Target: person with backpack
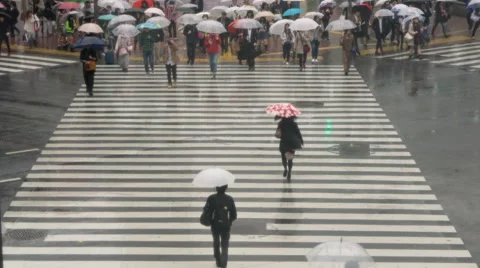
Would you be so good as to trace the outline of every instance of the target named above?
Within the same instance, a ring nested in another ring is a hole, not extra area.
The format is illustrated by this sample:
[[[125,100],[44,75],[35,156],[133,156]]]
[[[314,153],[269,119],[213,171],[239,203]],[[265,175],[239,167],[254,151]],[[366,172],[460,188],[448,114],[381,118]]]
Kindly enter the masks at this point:
[[[220,187],[216,187],[216,193],[209,196],[204,207],[202,216],[207,215],[208,223],[202,222],[202,224],[207,226],[210,225],[213,238],[213,248],[215,261],[217,267],[226,268],[228,260],[228,253],[231,225],[237,218],[237,212],[234,200],[231,196],[225,193],[229,185],[225,185]],[[219,251],[221,246],[221,252]]]

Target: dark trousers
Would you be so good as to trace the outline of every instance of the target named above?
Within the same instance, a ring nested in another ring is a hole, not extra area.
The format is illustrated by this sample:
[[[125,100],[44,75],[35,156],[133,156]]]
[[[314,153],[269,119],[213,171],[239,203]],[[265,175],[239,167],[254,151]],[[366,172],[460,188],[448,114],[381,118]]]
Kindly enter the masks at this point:
[[[283,45],[283,59],[288,62],[290,60],[290,56],[292,45],[290,42],[285,42]]]
[[[86,85],[86,89],[88,93],[93,92],[94,83],[94,79],[95,71],[85,71],[85,70],[83,71],[84,81]]]
[[[436,35],[435,34],[436,26],[437,28],[438,24],[441,24],[442,29],[444,36],[447,36],[446,29],[446,22],[435,21],[434,25],[432,29],[432,36]]]
[[[223,53],[227,53],[228,52],[229,40],[228,33],[226,34],[222,34],[220,35],[222,44],[221,47],[222,47],[222,51]]]
[[[476,22],[475,21],[472,32],[472,37],[474,37],[478,28],[480,25],[480,20]]]
[[[383,52],[382,37],[381,35],[376,35],[376,39],[377,39],[375,52],[378,52],[379,49],[382,54]]]
[[[298,61],[299,59],[299,64],[300,68],[305,68],[306,64],[307,53],[297,53]]]
[[[321,37],[323,39],[327,39],[328,41],[329,37],[329,31],[323,31]],[[324,28],[325,29],[329,23],[329,20],[322,20],[322,21]]]
[[[190,64],[194,64],[195,60],[196,44],[194,43],[187,43],[187,51],[188,61]]]
[[[171,21],[171,23],[168,27],[169,34],[170,38],[176,38],[177,36],[176,22],[175,21]]]
[[[143,54],[144,64],[145,70],[148,74],[149,72],[149,67],[151,67],[151,70],[153,73],[154,69],[154,60],[153,51],[145,51],[144,49]]]
[[[172,83],[172,74],[173,76],[173,81],[175,81],[176,83],[177,77],[177,66],[175,65],[167,65],[169,64],[165,65],[167,73],[168,83],[170,86]]]
[[[20,34],[20,30],[17,28],[15,24],[11,24],[10,27],[10,33],[13,38],[15,36],[15,32],[16,30],[17,34]]]
[[[0,50],[1,52],[1,47],[4,41],[6,44],[8,53],[11,53],[11,50],[9,40],[7,35],[2,35],[4,36],[0,36]]]
[[[212,222],[211,231],[213,238],[213,244],[214,256],[216,261],[222,268],[227,267],[228,257],[228,253],[230,234],[230,227],[217,226],[214,222],[213,224]],[[221,252],[219,251],[221,246]]]

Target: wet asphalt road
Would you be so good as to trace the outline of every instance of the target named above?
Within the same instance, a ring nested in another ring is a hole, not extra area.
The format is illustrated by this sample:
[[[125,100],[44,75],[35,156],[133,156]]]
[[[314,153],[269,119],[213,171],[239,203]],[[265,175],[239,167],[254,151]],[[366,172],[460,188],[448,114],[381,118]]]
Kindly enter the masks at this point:
[[[426,61],[412,62],[358,58],[356,66],[410,151],[455,227],[476,261],[480,264],[480,198],[480,192],[478,156],[480,155],[479,136],[480,109],[479,72],[473,72],[450,66],[432,66]],[[0,179],[24,177],[39,156],[39,151],[6,156],[7,152],[38,148],[42,150],[83,82],[77,65],[66,67],[0,77],[0,123]],[[2,213],[6,210],[9,201],[20,183],[19,182],[1,184]],[[326,62],[339,64],[338,55],[332,51],[332,55],[324,55]]]

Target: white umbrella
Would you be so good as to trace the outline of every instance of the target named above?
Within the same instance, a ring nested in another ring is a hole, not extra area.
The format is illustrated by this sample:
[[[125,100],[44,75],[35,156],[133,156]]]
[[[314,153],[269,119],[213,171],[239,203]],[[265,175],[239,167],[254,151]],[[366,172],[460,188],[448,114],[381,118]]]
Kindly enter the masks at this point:
[[[230,16],[235,15],[239,8],[240,7],[234,6],[232,7],[230,7],[225,10],[225,12],[228,13],[226,14]]]
[[[206,14],[206,16],[210,17],[210,12],[200,12],[194,15],[198,16],[196,17],[203,18]]]
[[[250,11],[252,11],[255,16],[259,11],[256,8],[252,6],[247,6],[245,5],[241,7],[237,10],[236,9],[237,14],[241,15],[242,17],[246,16],[246,14]]]
[[[374,6],[376,7],[384,5],[385,3],[391,1],[389,0],[378,0],[380,1],[376,2]]]
[[[467,7],[474,6],[472,5],[479,4],[480,2],[480,0],[472,0],[468,3]]]
[[[118,3],[118,0],[99,0],[97,5],[100,7],[101,7],[105,8],[109,6],[113,6],[117,1]]]
[[[140,32],[135,26],[128,24],[123,24],[118,26],[112,31],[115,36],[124,35],[128,37],[133,37],[139,34]]]
[[[207,168],[196,175],[193,180],[193,184],[196,186],[205,187],[218,187],[234,183],[235,179],[234,175],[226,170],[221,168]]]
[[[194,14],[185,14],[181,16],[177,19],[177,21],[179,24],[188,25],[192,25],[200,23],[203,20]]]
[[[136,20],[133,16],[124,14],[123,14],[121,15],[120,15],[111,20],[108,24],[108,27],[112,27],[118,24],[125,23],[132,23],[136,22]]]
[[[375,17],[393,17],[394,15],[395,14],[391,11],[387,9],[381,9],[376,12],[375,13]]]
[[[269,30],[270,34],[276,35],[280,35],[282,34],[284,30],[285,24],[290,24],[294,22],[293,20],[285,19],[281,19],[270,26]]]
[[[152,7],[150,8],[146,9],[144,13],[148,16],[157,15],[161,16],[165,16],[164,12],[160,9],[159,8]]]
[[[411,15],[407,17],[402,20],[402,28],[406,28],[405,25],[409,22],[415,18],[417,18],[422,21],[424,20],[424,17],[418,14],[413,14],[415,15]]]
[[[233,26],[238,29],[254,29],[261,28],[262,26],[262,24],[256,20],[254,19],[241,19],[237,21]]]
[[[318,16],[320,19],[324,17],[324,14],[319,12],[309,12],[305,14],[304,17],[305,18],[314,19],[314,17]]]
[[[217,21],[213,20],[205,20],[197,24],[197,26],[196,26],[199,31],[206,33],[214,33],[218,34],[222,33],[227,32],[227,31],[223,25],[223,24]]]
[[[273,20],[274,18],[274,14],[272,12],[268,11],[262,11],[258,13],[257,13],[254,18],[256,19],[260,19],[260,18],[264,17],[268,20]]]
[[[391,11],[395,13],[397,13],[401,11],[402,10],[406,10],[404,9],[408,10],[408,6],[407,6],[403,4],[396,4],[396,5],[392,7]]]
[[[371,257],[363,247],[355,243],[339,240],[341,241],[328,241],[317,246],[309,252],[307,253],[306,257],[310,265],[316,267],[328,268],[345,267],[358,267],[367,268],[374,267],[375,263]]]
[[[198,7],[197,5],[189,3],[181,5],[177,9],[177,11],[184,12],[194,12]]]
[[[339,8],[348,8],[349,4],[349,2],[347,1],[344,2],[339,5]],[[358,5],[354,2],[352,2],[352,7]]]
[[[337,20],[330,22],[327,26],[325,30],[328,31],[341,31],[348,30],[352,29],[357,28],[357,25],[351,21],[349,20]]]
[[[82,25],[78,28],[79,33],[80,32],[91,33],[102,33],[104,32],[102,28],[98,25],[94,23],[86,23]]]
[[[316,29],[319,25],[318,23],[311,19],[307,18],[302,18],[295,20],[290,26],[293,31],[308,31]]]
[[[332,0],[325,0],[321,2],[317,8],[317,10],[321,7],[323,7],[329,4],[335,5],[336,3]]]
[[[280,20],[282,20],[282,15],[280,14],[274,14],[274,19],[272,19],[276,22]]]
[[[409,7],[406,9],[404,8],[399,10],[397,13],[398,16],[407,16],[414,15],[419,14],[417,15],[422,15],[424,14],[423,11],[417,8],[413,7]]]
[[[220,3],[223,4],[228,5],[232,4],[232,0],[221,0]]]
[[[275,0],[254,0],[252,3],[252,5],[256,6],[260,6],[264,3],[266,3],[270,5],[271,4],[275,2]]]
[[[165,18],[160,16],[161,17],[153,17],[147,20],[147,22],[152,23],[158,25],[162,28],[168,27],[170,25],[171,21]]]
[[[221,15],[224,11],[226,14],[226,10],[229,9],[225,6],[216,6],[211,9],[210,14],[214,16],[221,16]]]

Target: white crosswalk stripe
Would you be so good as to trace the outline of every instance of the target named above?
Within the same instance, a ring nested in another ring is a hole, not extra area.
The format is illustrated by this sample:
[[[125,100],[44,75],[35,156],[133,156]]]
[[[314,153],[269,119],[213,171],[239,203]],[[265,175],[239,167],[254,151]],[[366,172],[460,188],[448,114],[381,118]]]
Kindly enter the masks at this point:
[[[448,47],[439,47],[433,48],[423,49],[421,54],[424,56],[436,56],[436,59],[430,59],[429,62],[433,64],[445,64],[454,66],[459,67],[466,67],[474,69],[480,69],[480,60],[477,59],[478,52],[480,48],[480,43],[470,43],[466,44],[449,45]],[[376,57],[374,58],[381,59],[405,60],[409,58],[408,52],[400,52]]]
[[[11,73],[18,73],[22,72],[42,69],[55,67],[63,65],[76,63],[79,61],[61,59],[57,58],[53,58],[42,56],[37,56],[22,54],[13,54],[8,57],[4,55],[0,57],[0,76],[5,75]]]
[[[399,136],[356,70],[346,77],[340,65],[312,67],[301,73],[293,66],[275,66],[258,64],[256,72],[246,72],[244,66],[220,65],[216,80],[211,80],[206,65],[178,66],[179,79],[177,88],[168,89],[163,69],[147,77],[141,65],[132,65],[126,74],[116,66],[98,66],[93,97],[88,97],[83,85],[5,214],[5,225],[10,232],[27,229],[47,231],[45,239],[25,242],[14,240],[7,234],[4,248],[5,268],[51,268],[70,267],[109,268],[128,267],[209,268],[214,266],[210,231],[198,223],[201,210],[211,190],[195,187],[191,184],[194,174],[209,166],[221,166],[233,172],[237,181],[227,190],[235,199],[239,217],[232,229],[228,267],[237,268],[308,268],[304,254],[321,242],[341,239],[362,244],[381,268],[478,268]],[[284,181],[277,141],[273,136],[276,126],[272,117],[264,114],[264,107],[274,102],[291,102],[303,112],[298,120],[306,146],[296,154],[291,183]]]

